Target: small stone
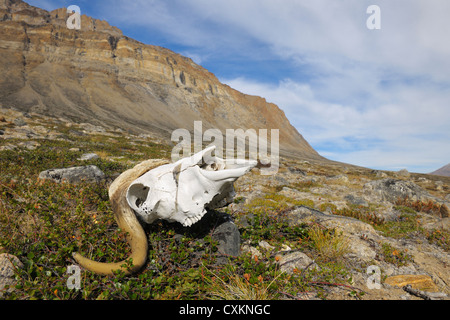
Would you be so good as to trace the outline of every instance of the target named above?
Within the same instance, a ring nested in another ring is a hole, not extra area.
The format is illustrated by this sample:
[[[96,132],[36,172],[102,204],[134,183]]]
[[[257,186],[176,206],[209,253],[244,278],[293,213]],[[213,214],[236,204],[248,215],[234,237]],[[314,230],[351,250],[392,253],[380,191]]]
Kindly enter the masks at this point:
[[[433,219],[431,216],[427,215],[423,215],[420,220],[425,220],[423,226],[425,229],[433,232],[436,230],[441,230],[445,231],[450,232],[450,217]],[[426,223],[425,217],[426,218],[430,218],[431,222]]]
[[[106,132],[106,129],[100,126],[93,125],[89,123],[83,123],[79,124],[80,129],[81,127],[85,131],[89,133],[101,133]]]
[[[349,179],[347,175],[343,174],[342,174],[340,175],[339,175],[327,178],[328,181],[339,183],[343,183],[345,184],[349,182]]]
[[[442,292],[430,292],[426,294],[428,295],[428,296],[434,299],[441,299],[446,298],[449,296],[446,293]]]
[[[417,200],[423,200],[431,198],[431,195],[425,190],[411,181],[407,181],[395,179],[387,178],[385,179],[377,180],[369,182],[363,185],[367,195],[369,192],[374,198],[374,202],[381,200],[386,200],[394,203],[399,199],[407,198],[414,201]]]
[[[376,171],[376,177],[379,178],[386,178],[387,176],[387,174],[385,172],[381,171]]]
[[[442,204],[440,208],[440,214],[442,218],[445,218],[449,217],[450,213],[450,211],[446,205],[444,204]]]
[[[86,134],[80,131],[76,130],[71,130],[68,132],[72,135],[79,136],[85,136]]]
[[[0,151],[10,150],[14,150],[17,149],[17,146],[12,144],[8,144],[10,143],[7,144],[3,146],[0,146]]]
[[[246,244],[241,247],[241,252],[244,253],[250,253],[253,260],[255,257],[258,258],[263,257],[260,251],[258,249],[247,244]]]
[[[359,206],[367,207],[369,206],[368,202],[363,199],[364,198],[358,197],[350,194],[348,195],[347,195],[343,198],[346,200],[350,203]]]
[[[443,187],[444,183],[441,181],[437,181],[435,182],[436,190],[439,191],[443,191]]]
[[[309,266],[313,268],[318,268],[317,264],[315,264],[313,260],[305,254],[301,252],[298,251],[282,255],[277,255],[276,258],[280,266],[280,271],[288,273],[292,273],[295,271],[301,271]]]
[[[410,174],[408,170],[406,169],[402,169],[398,171],[397,174],[398,176],[405,177],[410,177]]]
[[[303,170],[296,167],[288,167],[289,172],[294,174],[298,174],[304,176],[306,176],[306,172]]]
[[[418,275],[411,274],[407,275],[401,275],[391,276],[385,279],[385,283],[392,286],[396,286],[401,287],[405,286],[409,284],[414,289],[434,292],[439,291],[436,285],[433,281],[431,277],[426,275]]]
[[[272,250],[276,248],[272,246],[267,242],[263,240],[258,243],[259,247],[260,247],[266,250]]]
[[[19,144],[20,147],[25,148],[29,150],[34,150],[41,146],[41,144],[35,141],[26,141]]]
[[[2,253],[0,256],[0,298],[2,298],[6,286],[9,286],[9,289],[6,290],[6,292],[11,292],[14,288],[15,283],[16,285],[15,274],[15,270],[18,268],[23,268],[23,264],[16,256],[6,253]]]
[[[20,118],[17,118],[13,121],[15,125],[21,127],[21,126],[25,126],[27,124],[24,120]]]
[[[99,182],[105,178],[104,174],[98,167],[94,165],[86,166],[56,169],[52,169],[43,171],[39,174],[39,179],[49,179],[54,181],[58,183],[63,182],[74,183],[78,183],[82,181],[91,182]]]
[[[98,159],[100,157],[97,154],[93,153],[85,153],[87,154],[83,154],[80,158],[77,159],[83,161]]]
[[[218,249],[219,253],[230,256],[235,256],[235,257],[240,255],[240,234],[238,229],[236,225],[231,221],[226,221],[217,227],[212,234],[212,238],[218,242]]]

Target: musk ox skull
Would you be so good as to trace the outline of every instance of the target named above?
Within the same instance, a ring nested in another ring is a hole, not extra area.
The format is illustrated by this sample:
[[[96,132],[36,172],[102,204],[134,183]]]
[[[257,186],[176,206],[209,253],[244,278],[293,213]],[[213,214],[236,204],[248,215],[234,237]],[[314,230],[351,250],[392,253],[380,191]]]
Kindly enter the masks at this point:
[[[256,161],[238,160],[224,160],[210,155],[216,146],[212,146],[188,158],[182,159],[174,163],[161,166],[146,173],[130,184],[127,193],[127,200],[129,205],[144,222],[151,223],[160,218],[171,222],[178,221],[184,226],[190,226],[200,220],[206,212],[206,208],[212,209],[229,204],[234,196],[233,182],[253,168],[257,164]]]
[[[109,186],[109,196],[113,212],[119,227],[128,234],[127,239],[131,248],[131,266],[126,267],[126,260],[114,263],[103,263],[94,261],[84,257],[77,253],[73,254],[74,259],[84,268],[99,274],[111,275],[117,270],[121,270],[128,274],[138,271],[145,263],[147,258],[148,244],[146,235],[136,215],[144,222],[151,223],[158,219],[179,222],[185,226],[190,226],[201,219],[206,212],[206,208],[215,208],[223,206],[231,202],[234,195],[233,182],[256,166],[257,162],[250,160],[225,160],[210,155],[216,146],[212,146],[192,156],[170,164],[162,160],[147,160],[124,172]]]

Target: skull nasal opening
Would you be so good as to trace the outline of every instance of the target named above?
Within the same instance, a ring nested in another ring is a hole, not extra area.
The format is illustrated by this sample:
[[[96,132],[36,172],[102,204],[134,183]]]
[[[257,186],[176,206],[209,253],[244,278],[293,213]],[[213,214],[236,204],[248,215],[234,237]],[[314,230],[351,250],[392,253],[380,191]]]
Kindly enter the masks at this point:
[[[129,198],[131,201],[130,205],[132,204],[138,208],[146,201],[150,188],[143,184],[137,183],[130,186],[130,187],[128,191]]]

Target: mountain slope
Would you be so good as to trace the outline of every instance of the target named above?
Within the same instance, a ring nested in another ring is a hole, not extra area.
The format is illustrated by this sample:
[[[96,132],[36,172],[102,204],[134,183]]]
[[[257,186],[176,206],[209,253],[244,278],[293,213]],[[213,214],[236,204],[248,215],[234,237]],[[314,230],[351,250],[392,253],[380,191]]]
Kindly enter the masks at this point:
[[[155,132],[168,137],[174,129],[183,128],[193,132],[194,121],[202,120],[204,130],[217,127],[224,135],[227,129],[270,129],[280,129],[280,153],[313,159],[323,159],[290,123],[281,109],[260,97],[243,94],[221,83],[214,75],[191,60],[164,48],[144,44],[123,35],[121,31],[105,22],[82,15],[81,30],[70,30],[66,27],[67,9],[60,9],[50,12],[31,6],[20,0],[0,0],[0,36],[0,71],[3,76],[0,80],[0,102],[5,107],[13,107],[22,111],[33,112],[67,118],[73,121],[81,121],[121,128],[133,132]]]
[[[435,175],[445,176],[450,177],[450,163],[446,165],[437,170],[430,173],[430,174]]]

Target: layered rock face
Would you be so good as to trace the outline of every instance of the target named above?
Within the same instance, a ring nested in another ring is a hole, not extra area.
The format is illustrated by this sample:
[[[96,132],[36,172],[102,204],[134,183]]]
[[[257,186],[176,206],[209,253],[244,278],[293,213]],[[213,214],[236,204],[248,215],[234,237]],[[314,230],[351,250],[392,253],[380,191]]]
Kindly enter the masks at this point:
[[[226,129],[268,129],[270,139],[270,129],[279,129],[280,153],[313,159],[322,159],[290,123],[281,109],[260,97],[243,94],[221,83],[214,75],[191,60],[162,47],[146,45],[123,35],[121,31],[105,22],[85,16],[81,16],[81,30],[71,30],[67,28],[66,21],[69,15],[64,8],[50,12],[31,6],[20,0],[0,0],[0,103],[5,107],[13,107],[22,111],[40,113],[69,119],[73,121],[86,122],[137,132],[156,132],[168,137],[174,129],[183,128],[193,132],[194,121],[202,121],[203,129],[217,128],[225,135]]]

